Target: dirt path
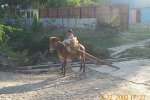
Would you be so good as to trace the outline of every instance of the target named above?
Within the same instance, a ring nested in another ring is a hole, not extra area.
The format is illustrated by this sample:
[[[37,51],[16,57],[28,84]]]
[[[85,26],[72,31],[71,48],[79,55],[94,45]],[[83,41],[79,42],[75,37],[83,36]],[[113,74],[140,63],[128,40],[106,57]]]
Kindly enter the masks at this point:
[[[150,91],[150,86],[149,86],[142,84],[137,84],[111,75],[105,74],[103,74],[99,72],[88,69],[87,69],[85,73],[79,72],[77,67],[76,69],[75,67],[74,71],[70,72],[66,77],[62,77],[56,72],[52,73],[36,74],[25,74],[27,75],[17,73],[5,72],[0,72],[0,99],[3,100],[99,100],[102,95],[106,97],[109,95],[111,95],[113,99],[111,100],[116,100],[117,96],[122,94],[130,96],[135,94],[137,99],[134,100],[140,100],[139,94],[140,95],[144,98],[145,96],[146,98],[141,100],[150,100],[147,98],[150,98],[145,91]],[[141,89],[138,88],[140,87]]]
[[[117,57],[117,55],[123,52],[128,49],[135,47],[140,47],[144,46],[147,42],[150,42],[150,39],[146,39],[148,40],[139,41],[135,43],[123,45],[117,47],[109,48],[110,51],[112,51],[111,57]]]

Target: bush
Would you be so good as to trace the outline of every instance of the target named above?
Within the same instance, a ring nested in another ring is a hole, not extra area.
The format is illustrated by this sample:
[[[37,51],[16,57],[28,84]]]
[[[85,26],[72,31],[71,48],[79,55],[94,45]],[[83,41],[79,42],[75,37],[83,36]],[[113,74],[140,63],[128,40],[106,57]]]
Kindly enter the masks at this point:
[[[4,41],[2,42],[6,42],[11,43],[21,38],[22,34],[23,34],[23,30],[21,29],[15,28],[8,26],[7,26],[0,24],[0,39]]]
[[[32,41],[32,43],[30,43],[30,45],[28,49],[29,49],[30,53],[32,53],[40,51],[45,52],[43,51],[49,50],[49,37],[44,37],[43,39],[37,42],[38,41]]]
[[[26,62],[25,62],[27,58],[27,52],[23,51],[24,52],[14,52],[10,46],[2,45],[0,45],[0,50],[3,54],[7,56],[7,59],[8,57],[11,61],[12,62],[13,62],[15,66],[24,66]],[[4,57],[3,59],[5,59]]]
[[[0,24],[0,44],[2,42],[5,36],[5,33],[2,27],[1,26]]]

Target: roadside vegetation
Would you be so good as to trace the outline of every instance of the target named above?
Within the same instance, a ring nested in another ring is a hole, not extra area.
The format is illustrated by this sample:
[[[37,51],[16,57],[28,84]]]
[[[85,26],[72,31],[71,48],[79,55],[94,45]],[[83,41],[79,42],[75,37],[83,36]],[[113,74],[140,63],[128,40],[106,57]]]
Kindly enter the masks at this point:
[[[0,51],[4,53],[7,57],[13,59],[13,61],[17,62],[16,65],[21,65],[23,66],[28,65],[32,65],[40,63],[44,61],[57,62],[58,60],[56,53],[52,54],[49,53],[49,37],[52,36],[58,36],[62,42],[65,38],[65,34],[68,28],[50,26],[45,29],[39,21],[38,15],[34,15],[34,19],[30,29],[26,30],[19,28],[15,28],[1,24],[0,27],[0,36],[1,44]],[[107,27],[102,27],[104,28],[99,28],[95,30],[79,29],[73,29],[74,35],[78,38],[79,42],[85,46],[87,52],[99,58],[104,59],[108,59],[110,56],[108,49],[109,48],[117,46],[136,42],[142,40],[149,39],[150,37],[149,31],[139,31],[142,33],[136,33],[136,29],[134,28],[130,29],[129,32],[131,31],[134,33],[123,33],[118,31],[113,28]],[[132,49],[125,52],[129,52],[123,55],[127,57],[130,56],[140,56],[142,55],[147,57],[149,53],[145,53],[150,49],[148,48],[147,48],[143,50],[143,48],[132,48]]]
[[[40,20],[38,14],[33,15],[33,22],[31,26],[26,27],[25,23],[21,23],[24,22],[24,15],[18,14],[19,9],[18,7],[20,6],[24,8],[29,8],[33,6],[37,8],[44,7],[62,7],[66,6],[69,7],[73,7],[80,6],[80,0],[64,0],[60,2],[61,1],[55,0],[37,0],[39,1],[29,0],[30,1],[22,0],[20,3],[20,0],[1,0],[0,3],[1,7],[0,8],[0,59],[1,61],[9,59],[12,59],[12,62],[14,62],[16,66],[34,65],[46,61],[58,61],[58,58],[55,52],[54,54],[49,53],[49,37],[52,36],[58,36],[62,42],[65,38],[65,34],[68,28],[61,27],[47,26],[43,26],[40,22]],[[87,52],[97,57],[102,59],[106,59],[110,57],[110,55],[108,49],[109,48],[117,46],[136,42],[142,40],[149,39],[150,37],[150,30],[148,27],[149,30],[145,30],[145,27],[133,27],[129,28],[129,33],[125,32],[120,32],[120,31],[117,27],[113,27],[109,25],[102,25],[98,24],[96,30],[82,29],[73,29],[74,35],[78,38],[79,42],[85,46]],[[110,0],[87,0],[90,2],[84,2],[84,0],[82,0],[81,4],[87,5],[91,5],[102,4],[106,1],[107,2]]]

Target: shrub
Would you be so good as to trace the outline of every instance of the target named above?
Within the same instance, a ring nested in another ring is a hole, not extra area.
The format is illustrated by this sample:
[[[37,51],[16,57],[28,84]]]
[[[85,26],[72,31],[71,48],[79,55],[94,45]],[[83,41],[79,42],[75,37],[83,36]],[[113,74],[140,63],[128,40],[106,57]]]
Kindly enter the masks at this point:
[[[0,45],[0,51],[8,57],[6,58],[8,58],[12,61],[10,62],[14,62],[14,65],[17,66],[24,66],[26,62],[25,62],[27,58],[27,52],[23,51],[24,52],[14,52],[10,46],[2,45]],[[4,58],[3,57],[3,59],[4,59]]]
[[[5,33],[2,27],[1,26],[0,24],[0,44],[2,42],[5,35]]]
[[[22,34],[23,34],[23,30],[21,29],[15,28],[8,26],[7,26],[0,24],[0,39],[4,41],[5,42],[11,43],[21,38]]]
[[[49,50],[49,37],[44,37],[43,39],[37,42],[38,41],[32,41],[32,43],[30,43],[29,49],[30,53],[41,51],[44,52],[45,50]]]

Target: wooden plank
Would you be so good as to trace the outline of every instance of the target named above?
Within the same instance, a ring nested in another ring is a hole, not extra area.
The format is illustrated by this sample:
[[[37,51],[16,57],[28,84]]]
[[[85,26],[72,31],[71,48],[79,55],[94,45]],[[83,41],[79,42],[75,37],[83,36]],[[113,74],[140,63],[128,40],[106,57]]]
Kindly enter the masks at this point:
[[[107,65],[110,67],[111,67],[115,68],[120,69],[120,68],[109,63],[104,60],[99,59],[93,56],[88,53],[86,53],[86,52],[79,49],[78,49],[71,47],[72,48],[78,51],[79,52],[83,53],[84,54],[90,58],[94,59],[98,61],[96,64],[99,63]],[[93,63],[94,63],[94,62],[93,61]]]

